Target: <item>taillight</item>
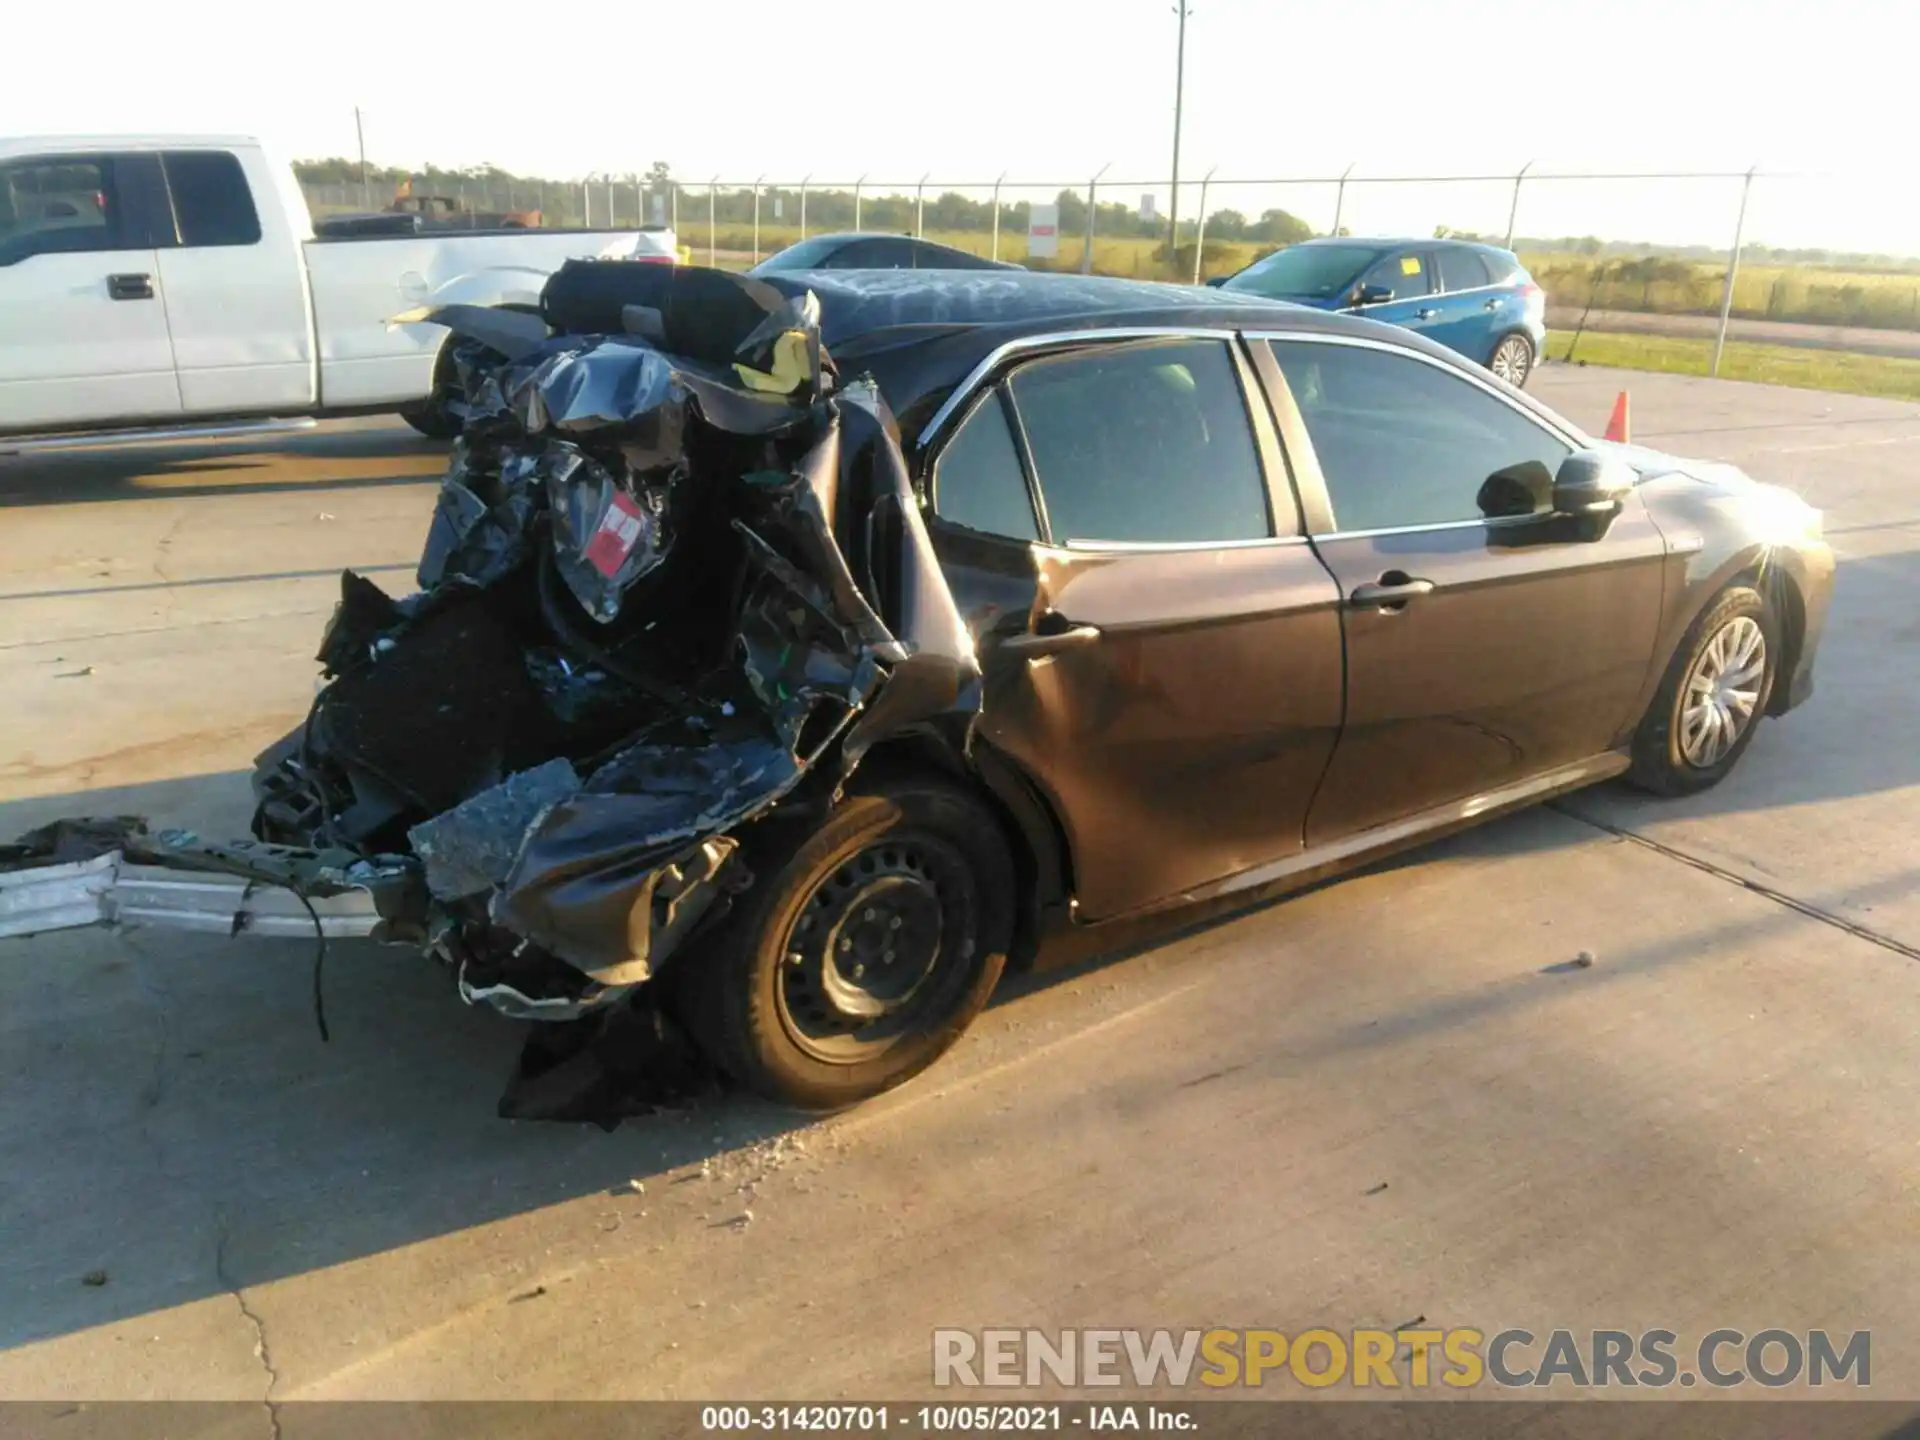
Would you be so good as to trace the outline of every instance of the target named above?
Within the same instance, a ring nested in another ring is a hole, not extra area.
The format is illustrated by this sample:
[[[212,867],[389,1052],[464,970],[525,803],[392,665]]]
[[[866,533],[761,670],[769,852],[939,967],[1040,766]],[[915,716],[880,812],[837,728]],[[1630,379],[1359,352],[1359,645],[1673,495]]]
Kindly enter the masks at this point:
[[[1522,288],[1523,305],[1529,309],[1544,308],[1545,300],[1545,294],[1542,288],[1536,283],[1529,281]]]

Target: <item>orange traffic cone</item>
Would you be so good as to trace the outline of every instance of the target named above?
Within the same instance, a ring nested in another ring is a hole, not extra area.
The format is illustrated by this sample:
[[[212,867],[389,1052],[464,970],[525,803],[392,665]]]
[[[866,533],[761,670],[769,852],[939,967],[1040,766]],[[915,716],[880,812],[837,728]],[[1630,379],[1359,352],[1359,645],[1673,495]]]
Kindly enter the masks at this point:
[[[1629,398],[1627,392],[1621,391],[1618,396],[1603,437],[1607,441],[1625,444],[1629,442]]]

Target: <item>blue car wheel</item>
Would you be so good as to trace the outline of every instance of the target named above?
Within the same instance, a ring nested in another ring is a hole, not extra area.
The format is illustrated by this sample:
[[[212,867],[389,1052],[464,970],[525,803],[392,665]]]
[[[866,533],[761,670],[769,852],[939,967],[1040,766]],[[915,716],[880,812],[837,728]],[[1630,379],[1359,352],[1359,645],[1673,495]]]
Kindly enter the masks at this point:
[[[1523,388],[1532,369],[1535,357],[1533,343],[1523,332],[1512,332],[1501,338],[1496,345],[1487,367],[1499,378],[1518,388]]]

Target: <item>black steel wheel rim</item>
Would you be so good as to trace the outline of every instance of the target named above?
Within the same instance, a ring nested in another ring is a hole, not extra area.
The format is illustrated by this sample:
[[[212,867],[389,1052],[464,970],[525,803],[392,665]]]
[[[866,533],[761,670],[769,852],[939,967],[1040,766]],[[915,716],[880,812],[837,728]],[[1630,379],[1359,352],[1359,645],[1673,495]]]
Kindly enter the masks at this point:
[[[855,1064],[946,1019],[963,993],[978,946],[979,897],[971,866],[955,847],[934,835],[906,834],[876,842],[852,854],[811,889],[782,937],[780,972],[775,989],[781,1021],[794,1043],[811,1057],[828,1064]]]

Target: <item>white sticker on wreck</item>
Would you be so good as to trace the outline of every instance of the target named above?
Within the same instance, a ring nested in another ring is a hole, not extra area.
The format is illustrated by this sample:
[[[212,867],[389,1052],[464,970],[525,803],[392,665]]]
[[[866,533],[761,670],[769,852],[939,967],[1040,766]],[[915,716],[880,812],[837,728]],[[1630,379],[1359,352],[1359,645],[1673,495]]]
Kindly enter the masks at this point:
[[[637,502],[623,492],[616,492],[606,514],[585,549],[585,557],[604,577],[611,579],[617,574],[640,537],[643,526],[643,514]]]

